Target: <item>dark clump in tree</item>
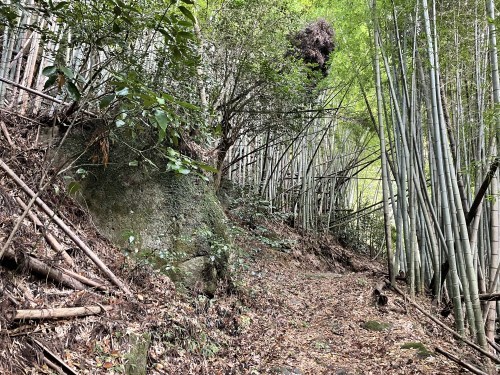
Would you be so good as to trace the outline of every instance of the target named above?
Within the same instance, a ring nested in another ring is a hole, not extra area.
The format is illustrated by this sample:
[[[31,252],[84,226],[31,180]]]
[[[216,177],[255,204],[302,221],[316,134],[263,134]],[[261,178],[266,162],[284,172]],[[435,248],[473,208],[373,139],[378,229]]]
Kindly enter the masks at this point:
[[[321,70],[321,71],[325,77],[327,74],[327,63],[330,54],[335,48],[334,37],[335,33],[331,25],[323,19],[320,19],[308,25],[302,30],[291,36],[291,42],[294,48],[293,55],[303,59],[307,63],[312,64],[314,70]]]

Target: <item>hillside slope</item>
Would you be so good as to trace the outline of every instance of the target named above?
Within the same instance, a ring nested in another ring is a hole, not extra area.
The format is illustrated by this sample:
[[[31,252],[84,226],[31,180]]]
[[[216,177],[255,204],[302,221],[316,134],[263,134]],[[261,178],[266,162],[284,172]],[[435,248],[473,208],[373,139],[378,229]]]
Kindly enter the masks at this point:
[[[168,277],[155,271],[148,265],[130,259],[98,233],[85,207],[80,206],[64,193],[66,186],[62,181],[53,181],[41,197],[131,292],[130,296],[108,281],[106,276],[68,236],[39,209],[35,210],[43,225],[35,225],[27,218],[20,220],[23,211],[14,198],[29,200],[5,170],[0,170],[0,242],[3,246],[16,224],[20,224],[9,250],[12,256],[4,258],[0,270],[0,374],[121,374],[459,374],[462,370],[433,352],[435,345],[477,364],[478,359],[464,347],[459,346],[449,335],[406,303],[403,298],[387,290],[388,306],[376,307],[372,294],[375,285],[384,277],[384,266],[339,246],[332,239],[302,235],[281,224],[265,221],[247,227],[233,218],[233,236],[238,249],[231,280],[223,283],[212,299],[176,287]],[[32,140],[11,128],[16,147],[12,148],[0,138],[0,157],[32,190],[37,188],[43,165],[44,150],[30,147]],[[57,319],[50,316],[54,309],[83,307],[83,315]],[[49,232],[58,240],[67,255],[56,254],[43,238]],[[35,272],[33,265],[39,260],[51,273]],[[21,314],[40,313],[41,317],[15,318]],[[61,285],[62,274],[70,277],[70,284]],[[432,312],[434,308],[424,299],[419,302]],[[402,349],[405,344],[421,349]],[[68,266],[68,255],[73,265]]]

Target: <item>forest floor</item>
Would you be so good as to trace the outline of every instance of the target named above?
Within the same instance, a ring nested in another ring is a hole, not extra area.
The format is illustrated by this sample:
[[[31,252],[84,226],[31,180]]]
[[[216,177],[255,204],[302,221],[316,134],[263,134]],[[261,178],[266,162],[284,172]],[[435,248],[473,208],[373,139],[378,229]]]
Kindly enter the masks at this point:
[[[66,195],[64,182],[55,181],[41,196],[97,255],[133,292],[132,298],[126,296],[106,281],[93,262],[71,242],[63,232],[38,210],[38,215],[46,225],[43,230],[26,219],[22,221],[11,246],[18,259],[3,260],[0,269],[0,374],[144,374],[139,370],[147,366],[147,374],[369,374],[459,374],[465,371],[433,351],[437,346],[477,366],[481,364],[480,359],[466,347],[453,340],[451,335],[413,308],[402,296],[387,290],[388,305],[376,306],[373,296],[374,287],[385,277],[384,264],[340,246],[332,238],[303,235],[283,224],[264,220],[256,226],[249,226],[232,217],[236,255],[232,283],[224,282],[213,299],[176,288],[169,278],[124,256],[120,250],[100,236],[86,210]],[[73,272],[108,286],[108,292],[101,292],[91,289],[73,290],[34,275],[22,261],[26,253],[60,270],[67,267],[45,242],[43,236],[49,230],[74,260]],[[31,187],[37,187],[44,156],[43,149],[31,147],[32,139],[13,125],[10,129],[15,147],[10,147],[0,136],[0,157]],[[13,197],[28,199],[7,174],[0,170],[0,245],[4,244],[22,214]],[[72,307],[109,306],[109,311],[90,316],[61,319],[13,319],[14,311]],[[453,316],[443,319],[427,297],[420,296],[417,300],[425,309],[449,326],[453,324]],[[402,349],[405,344],[416,348]]]

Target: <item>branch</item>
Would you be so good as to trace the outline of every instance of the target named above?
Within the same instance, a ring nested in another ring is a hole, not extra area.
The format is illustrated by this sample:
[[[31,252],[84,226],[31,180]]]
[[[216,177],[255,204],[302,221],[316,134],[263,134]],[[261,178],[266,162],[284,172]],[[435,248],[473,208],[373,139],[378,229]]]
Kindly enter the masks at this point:
[[[481,186],[478,191],[469,211],[467,214],[466,219],[467,226],[469,226],[472,221],[476,215],[478,207],[483,199],[485,194],[492,179],[495,174],[498,167],[500,163],[500,157],[496,157],[491,165],[489,170]]]
[[[104,306],[100,305],[96,306],[89,306],[65,308],[32,309],[26,310],[16,310],[6,314],[10,320],[42,319],[47,319],[66,318],[83,316],[96,315],[113,309],[113,307],[109,305]]]
[[[480,370],[468,363],[463,361],[459,358],[450,353],[449,353],[438,347],[436,347],[435,350],[436,352],[441,354],[458,364],[464,368],[475,374],[482,375],[488,375],[488,374]]]

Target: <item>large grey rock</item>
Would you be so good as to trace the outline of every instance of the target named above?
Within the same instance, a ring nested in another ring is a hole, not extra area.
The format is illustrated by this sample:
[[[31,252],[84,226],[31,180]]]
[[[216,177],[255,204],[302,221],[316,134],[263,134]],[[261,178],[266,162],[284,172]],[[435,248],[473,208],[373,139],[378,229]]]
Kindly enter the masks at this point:
[[[146,162],[132,167],[128,163],[135,158],[128,148],[115,148],[110,151],[110,160],[108,166],[86,166],[88,176],[81,181],[83,198],[93,217],[95,223],[101,233],[132,256],[147,261],[166,273],[176,282],[183,282],[187,287],[212,293],[216,286],[215,279],[224,275],[229,257],[227,244],[230,240],[227,231],[226,218],[211,184],[192,174],[181,175],[170,172],[159,172]],[[161,167],[162,162],[154,160]]]

